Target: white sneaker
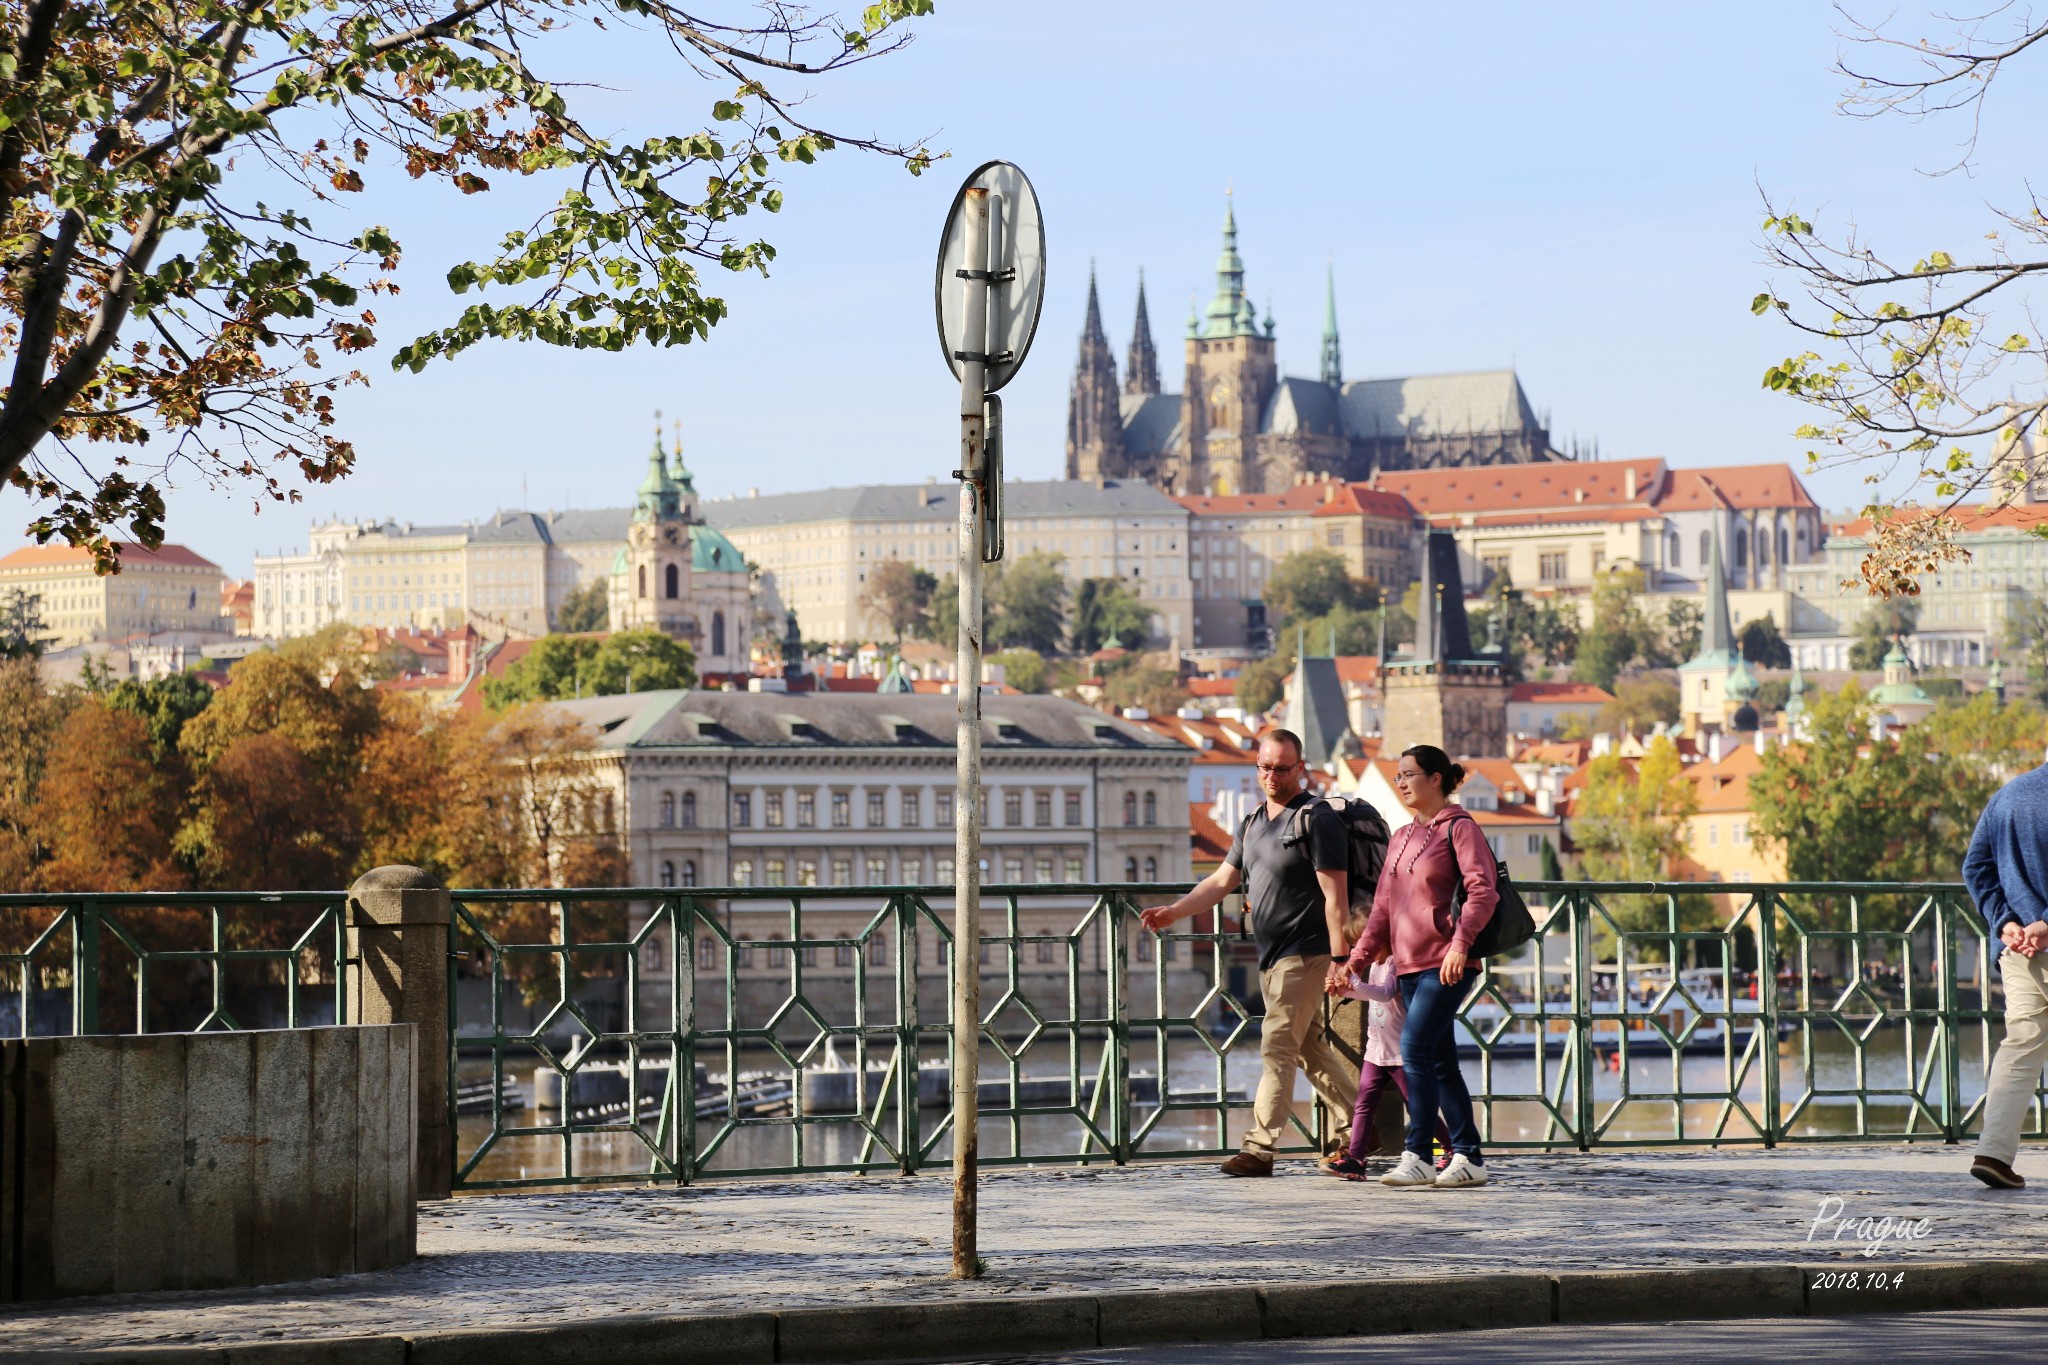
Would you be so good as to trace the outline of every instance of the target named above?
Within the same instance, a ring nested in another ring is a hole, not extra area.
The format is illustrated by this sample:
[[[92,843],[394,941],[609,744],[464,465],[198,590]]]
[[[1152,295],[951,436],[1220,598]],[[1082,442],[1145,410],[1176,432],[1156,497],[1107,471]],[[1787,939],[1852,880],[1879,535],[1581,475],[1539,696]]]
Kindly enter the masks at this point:
[[[1488,1175],[1484,1167],[1471,1162],[1465,1154],[1454,1154],[1446,1168],[1435,1174],[1434,1183],[1437,1188],[1455,1188],[1484,1186],[1488,1181]]]
[[[1437,1174],[1425,1159],[1410,1151],[1404,1151],[1399,1162],[1380,1178],[1382,1184],[1395,1187],[1427,1187],[1435,1182]]]

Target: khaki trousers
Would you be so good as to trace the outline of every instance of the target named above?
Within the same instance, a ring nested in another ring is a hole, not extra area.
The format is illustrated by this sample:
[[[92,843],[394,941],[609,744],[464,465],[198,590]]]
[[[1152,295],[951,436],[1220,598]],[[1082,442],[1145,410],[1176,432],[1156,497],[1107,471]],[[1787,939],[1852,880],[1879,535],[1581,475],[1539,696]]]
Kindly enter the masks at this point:
[[[2048,1057],[2048,952],[2029,959],[2008,949],[1998,958],[2005,996],[2005,1034],[1989,1070],[1981,1136],[1975,1153],[2011,1165],[2017,1153],[2021,1130]]]
[[[1357,1075],[1327,1036],[1321,1021],[1324,985],[1331,959],[1327,954],[1284,957],[1260,974],[1266,1012],[1261,1037],[1262,1073],[1253,1105],[1253,1124],[1243,1140],[1242,1151],[1269,1158],[1284,1139],[1292,1110],[1297,1069],[1306,1069],[1312,1085],[1332,1110],[1333,1131],[1329,1140],[1337,1149],[1347,1146],[1357,1095]]]

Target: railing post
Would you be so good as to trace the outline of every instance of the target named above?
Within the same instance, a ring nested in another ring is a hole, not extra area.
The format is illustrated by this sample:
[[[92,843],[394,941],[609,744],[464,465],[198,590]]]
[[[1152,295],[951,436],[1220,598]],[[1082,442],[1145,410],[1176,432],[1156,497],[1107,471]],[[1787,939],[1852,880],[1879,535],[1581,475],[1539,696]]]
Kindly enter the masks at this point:
[[[1127,904],[1126,893],[1117,892],[1108,897],[1106,969],[1109,1023],[1103,1046],[1110,1050],[1111,1063],[1106,1072],[1106,1082],[1111,1088],[1112,1155],[1117,1166],[1127,1164],[1131,1158],[1131,1116],[1128,1039]],[[1168,1071],[1163,1050],[1159,1070],[1160,1099],[1164,1102],[1168,1086]]]
[[[429,872],[410,866],[385,866],[368,871],[351,886],[347,899],[349,957],[354,964],[352,1019],[363,1025],[412,1023],[416,1029],[417,1085],[416,1111],[418,1198],[448,1198],[454,1170],[455,1148],[451,1114],[453,1026],[449,947],[453,903],[449,892]]]
[[[898,941],[895,962],[898,1026],[898,1135],[899,1171],[906,1176],[918,1173],[922,1152],[919,1033],[920,1015],[917,986],[919,966],[917,920],[922,898],[914,893],[894,898]]]
[[[1758,989],[1762,1061],[1762,1104],[1765,1129],[1763,1138],[1766,1149],[1774,1148],[1780,1139],[1782,1126],[1780,1082],[1779,1022],[1776,977],[1776,918],[1778,899],[1776,892],[1763,892],[1758,917]]]
[[[1960,1082],[1958,1048],[1960,1040],[1959,1002],[1956,975],[1956,946],[1959,941],[1960,926],[1955,918],[1959,911],[1951,893],[1944,893],[1937,902],[1936,933],[1938,1044],[1941,1050],[1943,1095],[1942,1120],[1945,1139],[1951,1146],[1961,1140],[1962,1110],[1959,1093]]]
[[[1575,1135],[1579,1151],[1590,1151],[1594,1105],[1591,1039],[1590,1035],[1592,982],[1592,932],[1585,894],[1576,890],[1568,893],[1569,929],[1573,946],[1573,967],[1571,991],[1572,1027],[1576,1100]]]
[[[99,983],[100,909],[90,901],[73,907],[72,982],[72,1031],[74,1035],[96,1034],[100,1031],[99,1012]],[[23,1014],[23,1035],[28,1033],[28,1014]]]

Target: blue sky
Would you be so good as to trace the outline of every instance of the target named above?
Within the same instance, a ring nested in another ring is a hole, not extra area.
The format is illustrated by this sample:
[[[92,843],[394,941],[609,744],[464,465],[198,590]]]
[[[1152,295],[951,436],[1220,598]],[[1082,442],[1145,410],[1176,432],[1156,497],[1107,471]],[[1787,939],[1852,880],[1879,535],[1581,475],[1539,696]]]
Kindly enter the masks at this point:
[[[945,208],[963,174],[989,156],[1014,160],[1034,178],[1047,221],[1050,289],[1036,349],[1006,394],[1013,476],[1056,477],[1063,464],[1065,397],[1093,258],[1119,359],[1142,266],[1169,389],[1177,384],[1189,295],[1210,292],[1226,183],[1234,187],[1249,291],[1276,314],[1283,371],[1314,374],[1325,261],[1334,261],[1347,378],[1514,366],[1560,442],[1597,439],[1603,457],[1660,456],[1681,465],[1800,459],[1801,407],[1758,388],[1763,369],[1793,347],[1789,331],[1747,310],[1761,286],[1759,182],[1828,228],[1852,217],[1893,254],[1970,250],[1987,226],[1985,204],[2018,200],[2047,96],[2012,82],[1993,105],[1977,175],[1929,180],[1918,168],[1945,163],[1960,126],[1854,121],[1836,111],[1840,16],[1821,3],[1468,5],[942,0],[907,53],[813,85],[812,117],[840,130],[930,139],[954,155],[922,178],[850,151],[790,171],[784,212],[758,221],[781,254],[769,277],[714,280],[734,309],[708,343],[607,355],[493,344],[414,376],[391,374],[380,357],[342,409],[361,462],[347,482],[254,515],[247,494],[185,483],[169,493],[169,535],[242,574],[255,553],[303,545],[310,520],[333,513],[450,522],[508,507],[619,506],[640,477],[654,408],[682,421],[686,457],[706,496],[924,478],[953,468],[954,388],[932,335],[931,262]],[[390,223],[408,248],[404,298],[378,307],[387,348],[456,311],[440,277],[451,262],[482,250],[536,202],[516,188],[468,198],[424,192],[387,171],[361,199],[362,218]],[[648,42],[614,33],[533,49],[545,75],[602,80],[593,123],[624,137],[696,128],[713,94]],[[1861,502],[1854,477],[1831,474],[1813,486],[1831,508]],[[0,493],[1,544],[18,541],[27,503]]]

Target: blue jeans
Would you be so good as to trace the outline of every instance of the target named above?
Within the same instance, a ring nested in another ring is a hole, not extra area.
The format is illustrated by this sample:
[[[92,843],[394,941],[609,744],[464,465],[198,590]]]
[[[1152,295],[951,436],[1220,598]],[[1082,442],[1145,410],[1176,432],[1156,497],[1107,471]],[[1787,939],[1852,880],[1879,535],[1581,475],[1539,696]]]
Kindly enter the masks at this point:
[[[1460,1070],[1454,1035],[1455,1015],[1477,978],[1477,970],[1468,970],[1458,985],[1444,985],[1436,969],[1398,976],[1397,985],[1407,1012],[1400,1044],[1407,1081],[1409,1121],[1405,1149],[1428,1160],[1438,1110],[1449,1128],[1452,1150],[1465,1155],[1473,1164],[1483,1164],[1471,1097]]]

